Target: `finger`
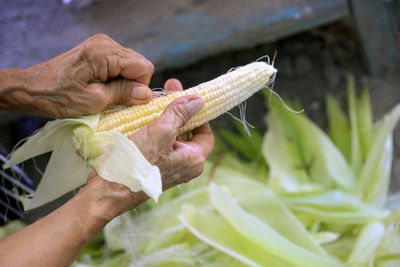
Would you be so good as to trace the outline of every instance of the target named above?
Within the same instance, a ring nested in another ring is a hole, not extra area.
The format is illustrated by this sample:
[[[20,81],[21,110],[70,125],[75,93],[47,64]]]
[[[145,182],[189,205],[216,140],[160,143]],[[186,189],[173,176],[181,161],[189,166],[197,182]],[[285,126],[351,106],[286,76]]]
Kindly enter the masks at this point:
[[[164,89],[167,91],[182,91],[183,89],[183,87],[180,81],[176,79],[170,79],[166,81],[164,85]]]
[[[155,123],[160,125],[163,129],[170,129],[172,133],[176,135],[178,132],[179,128],[183,126],[194,114],[201,110],[204,105],[204,100],[201,96],[197,95],[189,95],[181,97],[176,99],[171,103],[169,105],[165,110],[161,116]]]
[[[181,83],[178,79],[173,78],[167,80],[164,85],[164,89],[168,92],[183,91],[183,87]],[[177,137],[177,140],[188,140],[189,133],[185,133]]]
[[[154,67],[151,62],[141,55],[132,50],[128,49],[127,53],[121,61],[121,70],[120,75],[127,79],[134,80],[138,82],[148,86],[150,82],[151,77],[154,72]]]
[[[201,149],[197,146],[190,145],[188,142],[176,142],[176,148],[170,153],[170,157],[172,161],[178,165],[185,166],[189,167],[179,169],[179,177],[184,180],[178,181],[178,183],[187,182],[192,179],[200,175],[203,171],[204,165],[206,158],[203,154]]]
[[[204,106],[204,100],[198,95],[188,95],[175,99],[164,111],[160,118],[145,127],[143,127],[133,134],[130,138],[139,148],[146,157],[153,157],[159,154],[172,152],[173,148],[173,145],[176,141],[179,129],[182,126],[198,111]],[[147,140],[145,145],[141,140]]]
[[[193,135],[192,139],[186,143],[191,144],[196,144],[199,148],[204,156],[208,157],[212,151],[215,143],[215,139],[210,126],[209,123],[206,123],[192,131]]]
[[[104,82],[111,77],[116,77],[119,75],[129,80],[134,80],[148,86],[152,75],[154,71],[154,66],[150,61],[140,54],[131,49],[126,48],[120,45],[107,35],[103,34],[97,34],[83,43],[80,47],[79,57],[86,59],[93,71],[93,75],[92,79],[99,79]]]
[[[164,94],[162,92],[158,91],[153,91],[153,96],[154,98],[159,97],[165,95],[168,95],[169,92],[183,91],[183,87],[179,80],[175,79],[170,79],[166,81],[164,85]]]
[[[142,104],[149,102],[152,98],[152,91],[145,85],[137,82],[124,79],[120,79],[105,83],[94,83],[89,86],[98,91],[98,97],[97,101],[103,107],[113,104],[118,105],[126,105],[128,106]]]
[[[149,87],[144,84],[137,82],[130,82],[130,84],[126,87],[127,93],[128,91],[128,96],[125,98],[119,99],[121,100],[115,99],[120,103],[124,105],[130,106],[135,105],[147,103],[152,99],[152,91]]]

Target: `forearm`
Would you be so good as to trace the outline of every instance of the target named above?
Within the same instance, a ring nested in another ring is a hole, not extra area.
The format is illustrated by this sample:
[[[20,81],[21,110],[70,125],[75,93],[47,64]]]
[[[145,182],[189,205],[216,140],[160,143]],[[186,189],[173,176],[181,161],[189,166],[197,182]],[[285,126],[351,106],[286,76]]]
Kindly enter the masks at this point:
[[[0,110],[7,111],[11,111],[19,113],[31,114],[40,116],[51,117],[51,111],[57,110],[56,105],[60,103],[60,99],[54,96],[55,92],[54,86],[46,79],[47,75],[51,75],[52,71],[46,63],[43,63],[24,70],[13,68],[0,70]]]
[[[98,218],[92,217],[89,210],[91,205],[85,205],[78,199],[74,198],[52,213],[20,231],[0,241],[0,260],[2,266],[70,266],[79,253],[96,234],[104,227],[107,222]]]
[[[1,266],[70,266],[79,254],[88,243],[110,220],[124,212],[129,208],[135,207],[146,201],[149,198],[143,192],[131,193],[134,200],[129,206],[123,201],[118,199],[127,189],[120,185],[106,181],[98,177],[96,183],[92,183],[83,187],[76,196],[61,207],[50,214],[31,225],[16,233],[0,241],[0,258]]]
[[[29,101],[30,95],[28,88],[27,83],[26,71],[24,70],[13,68],[8,69],[0,70],[0,110],[18,111],[25,102]]]

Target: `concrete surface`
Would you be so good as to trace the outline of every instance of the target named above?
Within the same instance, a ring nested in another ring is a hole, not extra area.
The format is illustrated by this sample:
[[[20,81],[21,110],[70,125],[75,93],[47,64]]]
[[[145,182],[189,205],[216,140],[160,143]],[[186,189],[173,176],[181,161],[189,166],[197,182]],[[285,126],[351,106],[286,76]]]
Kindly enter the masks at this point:
[[[158,69],[190,63],[206,56],[224,51],[248,47],[275,40],[294,33],[336,20],[349,14],[346,0],[222,0],[217,1],[203,0],[166,0],[162,1],[152,0],[143,1],[135,0],[120,0],[116,1],[106,0],[85,4],[79,4],[80,1],[74,1],[69,5],[64,5],[61,0],[35,0],[3,0],[0,6],[0,68],[11,67],[24,68],[47,60],[75,46],[95,33],[106,33],[123,45],[137,50],[153,61]]]

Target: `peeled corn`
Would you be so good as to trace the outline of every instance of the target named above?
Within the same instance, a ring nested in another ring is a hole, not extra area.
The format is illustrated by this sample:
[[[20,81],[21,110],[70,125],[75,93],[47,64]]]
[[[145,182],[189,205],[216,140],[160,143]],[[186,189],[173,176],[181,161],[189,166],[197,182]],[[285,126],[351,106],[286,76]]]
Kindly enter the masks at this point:
[[[13,152],[8,163],[4,167],[9,167],[41,154],[52,151],[52,155],[39,185],[33,198],[21,196],[25,210],[38,207],[84,184],[91,167],[95,168],[98,174],[104,179],[126,185],[131,191],[136,192],[142,190],[156,201],[162,191],[161,175],[158,167],[151,164],[132,141],[125,137],[132,135],[135,131],[159,118],[168,105],[176,98],[184,95],[195,94],[201,95],[205,99],[205,104],[201,111],[197,113],[179,130],[180,134],[191,130],[215,118],[239,104],[267,85],[276,71],[274,67],[263,62],[255,62],[239,68],[208,82],[203,83],[190,89],[154,99],[148,104],[136,106],[113,112],[108,111],[102,114],[52,121],[47,124],[20,147]]]
[[[256,92],[265,87],[276,72],[274,67],[263,62],[254,62],[218,77],[210,81],[203,83],[184,91],[178,92],[165,96],[153,99],[150,103],[131,107],[118,111],[102,115],[99,121],[98,131],[105,131],[114,130],[129,136],[142,127],[145,126],[159,118],[167,106],[175,99],[181,96],[193,94],[201,95],[205,99],[205,104],[201,111],[196,114],[179,130],[179,134],[189,131],[215,118],[228,111],[248,98]]]

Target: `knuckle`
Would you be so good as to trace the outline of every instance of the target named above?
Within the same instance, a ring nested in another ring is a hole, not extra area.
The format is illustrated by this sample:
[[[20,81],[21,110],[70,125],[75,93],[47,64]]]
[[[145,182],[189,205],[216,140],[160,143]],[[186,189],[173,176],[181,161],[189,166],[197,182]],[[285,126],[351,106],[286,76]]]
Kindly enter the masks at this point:
[[[196,178],[197,177],[201,175],[203,173],[204,169],[204,163],[202,164],[196,164],[198,165],[194,168],[194,172]]]
[[[201,154],[199,157],[199,163],[201,166],[205,166],[204,165],[206,161],[206,157]]]
[[[79,58],[85,59],[89,59],[92,53],[91,43],[89,42],[82,46],[82,47],[79,52]]]
[[[206,158],[203,154],[199,153],[197,156],[196,167],[197,172],[198,170],[197,174],[199,175],[203,172],[204,168],[204,163],[205,165]]]
[[[170,126],[163,123],[158,123],[156,122],[150,125],[149,126],[149,131],[152,133],[157,134],[157,133],[162,135],[166,135],[168,136],[172,134],[172,130]]]
[[[149,72],[151,76],[154,72],[155,68],[153,63],[146,59],[147,63],[148,72]]]
[[[180,104],[173,105],[171,108],[176,118],[183,124],[187,122],[190,118],[191,116],[189,111],[184,104],[178,103]]]
[[[198,177],[202,174],[204,170],[204,166],[202,165],[195,165],[197,166],[193,166],[192,169],[191,173],[188,176],[184,177],[184,178],[182,182],[184,183],[188,183],[189,182],[193,179]]]
[[[149,78],[153,75],[155,68],[153,63],[145,57],[134,50],[130,49],[131,48],[126,48],[125,51],[127,54],[125,57],[130,59],[138,63],[140,66],[141,71],[143,75]]]
[[[204,170],[204,166],[206,158],[201,154],[194,151],[193,152],[189,154],[191,155],[189,162],[192,162],[191,167],[190,167],[192,171],[190,176],[191,178],[195,178],[201,175]]]
[[[99,47],[101,47],[107,44],[109,44],[112,39],[107,35],[102,33],[98,33],[100,34],[96,34],[84,42],[83,48],[81,52],[84,55],[88,56],[92,54],[97,52]]]
[[[93,38],[93,39],[106,40],[110,40],[111,38],[106,34],[102,33],[98,33],[94,35]]]
[[[79,53],[79,56],[84,59],[91,60],[95,57],[97,51],[96,47],[96,43],[93,41],[91,40],[89,41],[83,45]]]
[[[128,47],[123,47],[126,53],[133,55],[135,55],[136,57],[137,53],[135,50],[134,50]]]
[[[103,90],[99,88],[99,89],[94,91],[92,97],[93,95],[93,99],[95,99],[97,104],[92,108],[101,109],[108,105],[108,100],[109,98],[107,93],[106,90]]]
[[[138,53],[138,52],[133,49],[128,47],[122,46],[122,48],[125,53],[124,55],[128,57],[142,57],[142,55]]]

